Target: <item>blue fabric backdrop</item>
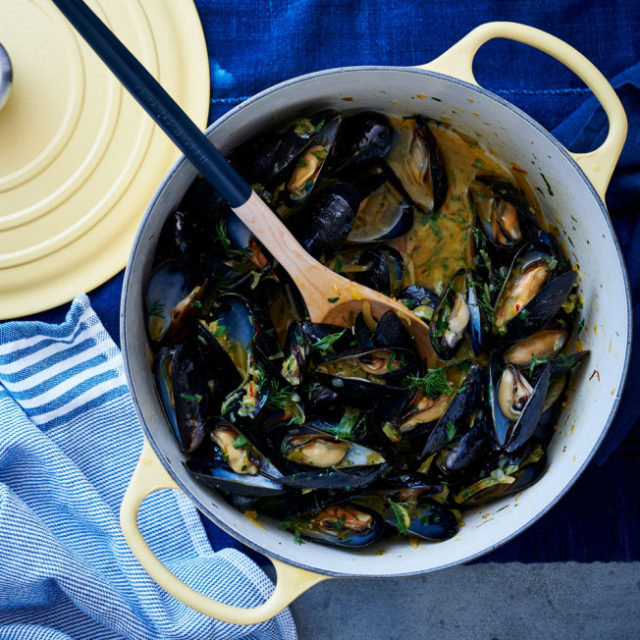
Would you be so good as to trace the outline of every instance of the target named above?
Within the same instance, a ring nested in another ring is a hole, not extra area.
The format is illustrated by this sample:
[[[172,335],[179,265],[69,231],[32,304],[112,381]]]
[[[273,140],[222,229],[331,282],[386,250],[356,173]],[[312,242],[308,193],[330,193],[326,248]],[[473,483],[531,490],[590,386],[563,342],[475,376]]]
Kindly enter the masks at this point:
[[[640,189],[640,9],[634,0],[618,0],[604,3],[562,0],[547,4],[528,0],[399,2],[395,0],[365,0],[350,2],[332,0],[195,0],[205,31],[210,60],[212,96],[210,122],[257,91],[288,78],[323,68],[368,64],[413,65],[430,61],[478,24],[492,20],[514,20],[542,28],[572,44],[596,64],[615,85],[629,116],[629,137],[606,199],[629,269],[636,318],[640,318],[640,258],[634,248],[640,246],[640,227],[637,220]],[[640,560],[640,514],[635,500],[640,479],[638,418],[640,407],[634,397],[638,387],[634,377],[640,365],[640,350],[637,344],[633,351],[630,378],[617,419],[599,452],[596,465],[592,463],[568,495],[537,524],[502,548],[485,557],[482,561]],[[479,83],[527,111],[574,151],[585,151],[598,145],[607,131],[605,117],[582,82],[558,62],[524,45],[496,40],[481,48],[474,67]],[[91,293],[91,302],[111,335],[118,341],[118,309],[122,280],[121,274]],[[239,545],[207,522],[208,531],[216,548]],[[67,305],[37,317],[60,322]]]

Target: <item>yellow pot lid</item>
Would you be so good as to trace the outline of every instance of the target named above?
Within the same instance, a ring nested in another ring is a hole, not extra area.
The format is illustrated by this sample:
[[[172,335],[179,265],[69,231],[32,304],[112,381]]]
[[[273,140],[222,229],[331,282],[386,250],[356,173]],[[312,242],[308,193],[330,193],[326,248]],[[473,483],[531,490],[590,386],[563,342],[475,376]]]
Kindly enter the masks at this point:
[[[139,221],[159,184],[180,153],[113,76],[49,0],[0,0],[0,40],[12,61],[13,83],[8,100],[0,112],[0,319],[17,317],[51,308],[73,298],[77,293],[95,288],[123,268],[126,263]],[[93,0],[88,3],[200,127],[206,126],[209,104],[209,73],[207,51],[200,22],[192,0]]]

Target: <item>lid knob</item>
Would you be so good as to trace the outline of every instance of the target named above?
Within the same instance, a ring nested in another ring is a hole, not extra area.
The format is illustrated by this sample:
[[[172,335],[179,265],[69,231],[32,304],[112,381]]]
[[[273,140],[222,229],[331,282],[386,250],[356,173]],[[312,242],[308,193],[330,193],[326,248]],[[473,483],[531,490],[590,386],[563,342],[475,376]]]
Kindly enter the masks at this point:
[[[4,47],[0,43],[0,109],[2,109],[7,102],[10,92],[13,77],[10,59]]]

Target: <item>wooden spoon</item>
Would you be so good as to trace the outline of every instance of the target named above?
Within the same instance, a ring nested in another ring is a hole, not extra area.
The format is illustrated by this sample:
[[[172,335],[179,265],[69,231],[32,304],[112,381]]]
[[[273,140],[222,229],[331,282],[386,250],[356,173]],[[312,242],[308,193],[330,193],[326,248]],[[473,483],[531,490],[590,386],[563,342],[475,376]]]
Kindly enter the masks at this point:
[[[388,310],[396,311],[406,322],[420,354],[431,365],[436,359],[428,334],[428,325],[412,313],[402,304],[376,291],[340,276],[317,261],[306,252],[279,218],[259,197],[161,86],[82,0],[52,0],[55,4],[127,89],[222,197],[255,236],[291,276],[306,303],[311,321],[347,326],[353,325],[353,320],[367,302],[374,317],[378,318]]]

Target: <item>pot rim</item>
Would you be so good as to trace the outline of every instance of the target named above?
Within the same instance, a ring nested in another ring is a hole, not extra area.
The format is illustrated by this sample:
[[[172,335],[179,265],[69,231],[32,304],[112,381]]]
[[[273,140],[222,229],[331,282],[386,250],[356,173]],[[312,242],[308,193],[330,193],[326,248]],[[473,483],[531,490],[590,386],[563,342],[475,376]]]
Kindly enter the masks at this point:
[[[559,153],[572,166],[595,199],[611,235],[615,249],[623,279],[627,317],[627,332],[628,337],[618,389],[618,393],[606,422],[597,440],[579,468],[562,490],[526,523],[508,535],[486,548],[454,561],[414,571],[386,573],[376,575],[333,571],[305,564],[264,548],[257,542],[232,529],[191,493],[174,471],[163,451],[156,443],[145,421],[140,407],[132,393],[132,399],[146,438],[166,470],[178,486],[207,518],[237,540],[260,554],[308,571],[334,577],[398,577],[420,575],[466,563],[483,556],[508,542],[537,521],[563,498],[589,464],[606,435],[617,413],[628,374],[632,339],[632,310],[629,280],[621,249],[608,210],[589,179],[564,146],[545,128],[525,112],[500,96],[480,86],[449,75],[414,66],[362,65],[327,69],[296,76],[271,86],[244,100],[208,126],[204,132],[207,136],[229,119],[257,101],[294,84],[320,77],[348,72],[363,72],[376,71],[395,72],[399,71],[435,77],[457,84],[494,100],[520,117],[550,141]],[[182,154],[167,174],[155,192],[138,226],[124,276],[120,312],[120,331],[124,368],[130,390],[134,389],[130,370],[125,327],[127,309],[133,308],[128,302],[130,288],[133,284],[131,276],[131,265],[146,223],[157,201],[174,176],[188,160]]]

